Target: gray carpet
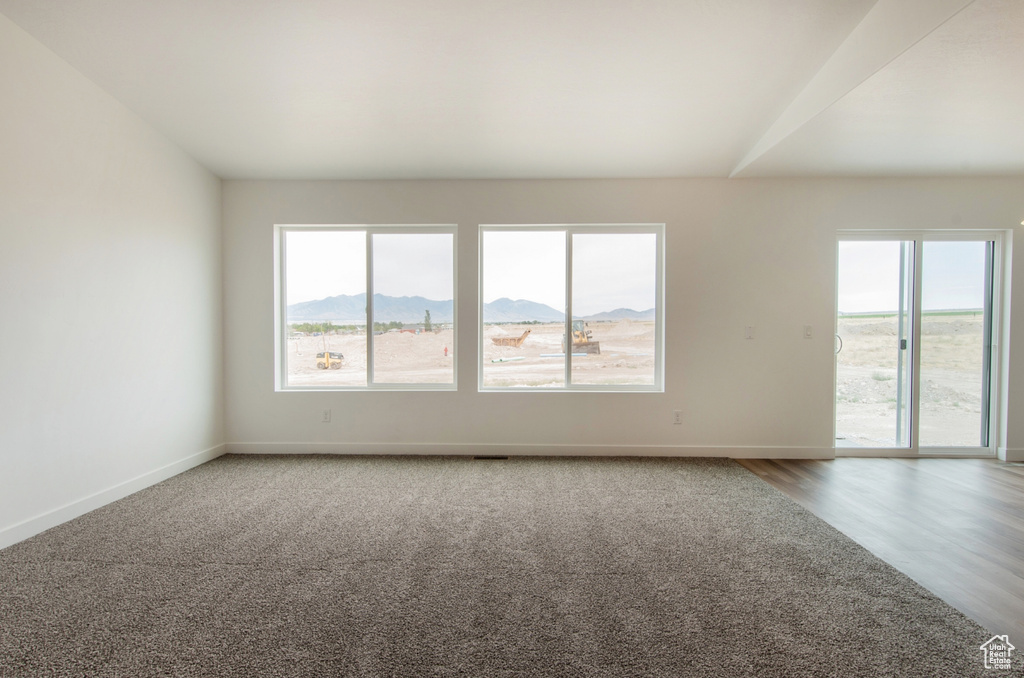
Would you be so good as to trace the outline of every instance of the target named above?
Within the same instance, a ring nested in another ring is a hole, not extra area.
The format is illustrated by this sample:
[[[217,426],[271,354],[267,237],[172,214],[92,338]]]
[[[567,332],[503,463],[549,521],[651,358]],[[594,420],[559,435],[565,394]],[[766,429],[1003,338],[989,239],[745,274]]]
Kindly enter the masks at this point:
[[[930,676],[985,676],[979,646],[992,635],[739,466],[728,460],[514,458],[505,462],[446,458],[260,457],[226,456],[0,552],[0,676],[20,676]]]

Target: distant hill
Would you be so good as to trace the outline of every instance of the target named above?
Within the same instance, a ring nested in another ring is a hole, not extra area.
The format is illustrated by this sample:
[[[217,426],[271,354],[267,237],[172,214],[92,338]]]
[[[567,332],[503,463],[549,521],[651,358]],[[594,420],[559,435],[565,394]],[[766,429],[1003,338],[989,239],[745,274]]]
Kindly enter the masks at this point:
[[[337,324],[361,325],[366,323],[366,294],[357,295],[340,295],[318,300],[289,305],[287,310],[288,322],[331,321]],[[430,310],[432,323],[453,323],[453,300],[437,301],[418,296],[408,297],[393,297],[382,295],[374,295],[374,314],[376,322],[388,322],[395,321],[410,324],[423,323],[425,311]]]
[[[546,322],[563,322],[566,314],[547,305],[526,300],[513,300],[506,298],[501,298],[484,305],[483,314],[483,323],[510,323],[531,321]]]
[[[609,321],[629,319],[629,320],[654,322],[655,318],[655,309],[650,309],[643,311],[636,311],[632,309],[621,308],[612,311],[608,311],[595,314],[589,316],[577,317],[580,319],[590,321]]]
[[[287,311],[288,323],[328,321],[343,325],[365,325],[366,294],[353,295],[341,295],[289,305]],[[453,300],[437,301],[418,296],[408,297],[394,297],[382,295],[374,295],[375,318],[378,323],[396,321],[408,324],[422,323],[426,309],[431,312],[431,320],[435,323],[451,323],[453,319]],[[564,313],[547,305],[532,301],[501,298],[484,305],[484,323],[563,322],[565,318]],[[618,309],[579,318],[594,321],[626,319],[644,321],[654,321],[654,309],[639,311],[628,309]]]

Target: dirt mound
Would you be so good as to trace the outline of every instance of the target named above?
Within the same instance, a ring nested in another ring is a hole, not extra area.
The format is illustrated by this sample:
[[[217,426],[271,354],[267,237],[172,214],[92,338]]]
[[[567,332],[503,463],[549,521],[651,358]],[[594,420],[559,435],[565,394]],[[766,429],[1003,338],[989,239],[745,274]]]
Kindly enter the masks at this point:
[[[592,323],[587,327],[593,332],[593,339],[610,338],[653,339],[652,322],[638,322],[627,319],[617,321],[605,323]]]

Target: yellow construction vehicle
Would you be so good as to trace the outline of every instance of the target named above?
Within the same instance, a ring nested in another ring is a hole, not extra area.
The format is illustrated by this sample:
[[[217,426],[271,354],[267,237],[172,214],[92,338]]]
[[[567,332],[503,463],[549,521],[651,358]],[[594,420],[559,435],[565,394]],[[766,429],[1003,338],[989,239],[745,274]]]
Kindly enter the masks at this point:
[[[330,350],[330,345],[328,341],[328,334],[333,329],[331,323],[324,323],[322,327],[322,332],[314,332],[314,336],[319,336],[323,350],[316,353],[316,366],[320,369],[332,369],[336,370],[341,368],[344,355],[340,352],[334,352]]]
[[[340,369],[343,361],[343,354],[339,352],[324,351],[316,353],[316,364],[319,369]]]
[[[600,343],[592,340],[592,332],[586,328],[587,324],[581,320],[572,320],[572,353],[600,354]],[[563,334],[562,348],[563,354],[566,350],[566,342]]]

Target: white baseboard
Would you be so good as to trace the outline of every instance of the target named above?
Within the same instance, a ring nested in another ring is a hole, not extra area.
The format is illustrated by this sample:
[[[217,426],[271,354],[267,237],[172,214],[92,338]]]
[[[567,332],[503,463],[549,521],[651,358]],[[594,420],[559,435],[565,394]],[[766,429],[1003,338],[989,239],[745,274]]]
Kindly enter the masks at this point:
[[[348,455],[434,455],[491,456],[497,455],[532,456],[627,456],[760,458],[775,459],[834,459],[834,448],[802,447],[761,447],[636,445],[538,444],[404,443],[270,443],[234,442],[225,444],[227,453],[244,454],[325,454]]]
[[[72,502],[11,526],[0,529],[0,549],[9,546],[77,517],[193,468],[225,454],[225,445],[221,444],[217,446],[154,470],[109,488]]]
[[[999,448],[998,455],[999,459],[1008,462],[1024,462],[1024,449],[1018,448]]]

